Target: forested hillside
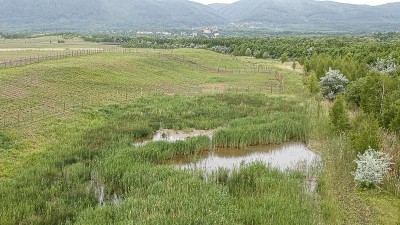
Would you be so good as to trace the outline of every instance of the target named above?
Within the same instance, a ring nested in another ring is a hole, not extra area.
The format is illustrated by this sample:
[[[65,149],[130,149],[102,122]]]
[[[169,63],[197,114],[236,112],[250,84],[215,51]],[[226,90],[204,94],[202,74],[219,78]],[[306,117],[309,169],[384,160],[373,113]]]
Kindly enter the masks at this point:
[[[387,31],[399,28],[400,17],[398,15],[400,11],[400,4],[392,4],[380,6],[355,5],[324,1],[302,0],[243,0],[218,8],[219,13],[232,22],[241,23],[252,23],[257,27],[265,27],[288,30],[308,30],[331,31],[345,31],[349,32],[360,31]]]
[[[216,14],[210,7],[197,3],[184,0],[113,0],[109,1],[103,0],[91,0],[85,1],[73,0],[69,1],[53,0],[52,1],[44,0],[33,1],[27,0],[0,0],[1,9],[0,18],[0,29],[45,30],[57,31],[58,30],[83,30],[100,31],[97,29],[106,30],[119,30],[140,29],[163,28],[185,28],[210,25],[223,23],[225,20]]]
[[[230,4],[213,4],[208,6],[186,0],[113,0],[109,1],[101,0],[78,1],[44,0],[33,1],[25,0],[0,0],[0,29],[4,31],[20,30],[27,31],[102,31],[106,32],[115,31],[135,31],[140,30],[196,28],[215,26],[222,29],[231,27],[232,25],[247,29],[259,28],[274,31],[319,32],[347,33],[396,30],[400,28],[400,4],[389,4],[381,6],[372,6],[345,4],[325,1],[303,0],[296,1],[292,0],[243,0]]]

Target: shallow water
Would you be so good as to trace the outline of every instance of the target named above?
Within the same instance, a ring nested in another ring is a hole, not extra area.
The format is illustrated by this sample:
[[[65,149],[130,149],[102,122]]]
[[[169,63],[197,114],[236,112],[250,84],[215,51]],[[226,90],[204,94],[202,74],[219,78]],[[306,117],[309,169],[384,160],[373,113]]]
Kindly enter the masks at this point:
[[[306,192],[314,192],[317,188],[317,179],[320,168],[321,161],[321,157],[307,148],[304,143],[287,143],[279,145],[275,145],[251,147],[246,149],[217,149],[213,151],[203,153],[194,158],[184,157],[174,159],[172,163],[176,164],[179,169],[188,170],[201,170],[205,172],[205,174],[210,174],[218,169],[223,168],[230,171],[243,165],[259,162],[282,171],[293,170],[297,170],[303,172],[305,181],[304,187]]]
[[[275,145],[251,147],[246,149],[217,149],[213,151],[203,153],[195,160],[188,158],[183,158],[175,159],[174,162],[179,164],[180,169],[200,169],[211,172],[220,168],[231,170],[238,167],[242,164],[247,164],[257,162],[261,162],[274,168],[278,168],[282,171],[289,169],[297,169],[301,167],[311,168],[315,163],[319,163],[321,160],[320,156],[310,150],[302,143],[287,143],[280,145]]]
[[[187,138],[194,137],[203,136],[207,136],[211,139],[215,131],[216,130],[200,130],[180,131],[171,130],[165,129],[161,129],[163,130],[158,130],[152,139],[141,141],[143,142],[138,142],[133,144],[134,147],[140,147],[150,142],[164,141],[167,142],[173,142],[186,140]]]

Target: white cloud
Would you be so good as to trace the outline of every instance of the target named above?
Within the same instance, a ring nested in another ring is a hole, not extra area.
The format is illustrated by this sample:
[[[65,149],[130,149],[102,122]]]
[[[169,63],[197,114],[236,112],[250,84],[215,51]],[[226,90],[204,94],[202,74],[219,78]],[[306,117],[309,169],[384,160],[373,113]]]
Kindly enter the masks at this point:
[[[334,1],[339,2],[346,3],[357,4],[374,5],[380,5],[393,2],[399,2],[400,0],[336,0]]]
[[[349,3],[356,4],[361,4],[374,5],[378,5],[393,2],[400,2],[400,0],[334,0],[337,2]],[[199,2],[204,4],[219,3],[230,3],[238,1],[236,0],[190,0],[192,1]]]
[[[238,1],[236,0],[190,0],[192,1],[199,2],[205,4],[220,3],[232,3]]]

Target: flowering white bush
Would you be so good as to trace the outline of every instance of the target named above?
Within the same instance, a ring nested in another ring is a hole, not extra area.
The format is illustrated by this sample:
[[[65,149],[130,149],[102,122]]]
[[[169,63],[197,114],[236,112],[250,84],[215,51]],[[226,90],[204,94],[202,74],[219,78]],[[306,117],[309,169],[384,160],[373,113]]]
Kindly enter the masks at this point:
[[[370,188],[377,187],[379,183],[381,183],[383,179],[385,174],[390,171],[391,159],[386,153],[378,152],[370,148],[363,153],[364,154],[359,154],[355,162],[357,165],[357,169],[353,174],[356,182],[360,187],[365,188]]]
[[[328,72],[326,72],[325,76],[320,79],[321,90],[324,97],[330,100],[334,100],[336,97],[336,95],[344,91],[345,85],[350,81],[338,70],[332,70],[330,67]]]
[[[369,65],[370,70],[373,71],[383,74],[386,74],[393,75],[396,70],[398,66],[395,60],[392,56],[389,56],[389,58],[385,60],[385,59],[378,58],[376,62],[373,64]]]

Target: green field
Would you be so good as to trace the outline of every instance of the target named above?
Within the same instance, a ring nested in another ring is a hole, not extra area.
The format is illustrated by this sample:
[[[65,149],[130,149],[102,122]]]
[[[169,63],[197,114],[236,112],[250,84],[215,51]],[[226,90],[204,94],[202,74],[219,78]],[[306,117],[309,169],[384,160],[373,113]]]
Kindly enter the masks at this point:
[[[400,199],[389,190],[360,192],[354,188],[352,176],[354,153],[348,151],[348,140],[329,131],[328,105],[313,98],[307,92],[302,74],[276,61],[224,55],[205,50],[184,49],[172,50],[137,49],[128,53],[105,53],[45,61],[20,67],[0,69],[0,180],[0,224],[399,224]],[[177,156],[194,156],[213,147],[240,147],[283,143],[290,141],[301,141],[321,155],[324,164],[318,180],[319,187],[315,193],[304,193],[304,174],[300,171],[283,172],[260,164],[245,165],[233,172],[231,179],[222,179],[222,171],[213,182],[205,182],[200,171],[186,172],[164,163]],[[157,142],[136,148],[131,145],[135,142],[150,137],[159,129],[187,130],[192,129],[210,130],[221,128],[216,133],[212,143],[203,136],[173,143]],[[277,80],[282,75],[283,82]]]
[[[101,43],[94,43],[86,42],[79,38],[65,38],[58,36],[45,36],[41,37],[20,39],[0,39],[0,62],[18,60],[22,58],[37,57],[43,57],[47,55],[53,55],[58,54],[65,53],[69,51],[86,50],[102,49],[103,50],[115,49],[119,49],[119,47],[105,44]]]

